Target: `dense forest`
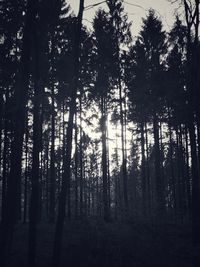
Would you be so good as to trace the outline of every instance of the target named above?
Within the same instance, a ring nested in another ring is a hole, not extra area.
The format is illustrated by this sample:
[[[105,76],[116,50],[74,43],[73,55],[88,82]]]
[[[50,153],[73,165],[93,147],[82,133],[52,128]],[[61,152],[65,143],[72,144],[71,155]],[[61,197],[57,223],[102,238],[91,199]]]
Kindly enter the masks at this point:
[[[199,0],[177,0],[179,11],[174,18],[173,26],[167,33],[161,18],[153,5],[142,20],[139,36],[132,36],[133,25],[124,9],[125,2],[121,0],[108,0],[86,6],[84,0],[80,0],[79,12],[76,16],[66,0],[0,0],[0,220],[0,267],[28,266],[113,267],[187,267],[200,266],[200,83]],[[95,7],[96,12],[89,30],[83,20],[84,11]]]

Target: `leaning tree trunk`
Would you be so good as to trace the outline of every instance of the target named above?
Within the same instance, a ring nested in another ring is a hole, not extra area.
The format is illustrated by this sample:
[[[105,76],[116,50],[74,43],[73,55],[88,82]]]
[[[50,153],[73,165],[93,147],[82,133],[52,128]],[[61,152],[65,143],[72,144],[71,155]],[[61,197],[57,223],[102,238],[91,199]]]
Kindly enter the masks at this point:
[[[74,116],[76,109],[76,105],[77,91],[79,71],[79,61],[81,36],[82,20],[83,13],[84,7],[84,0],[80,0],[79,14],[78,14],[76,31],[75,36],[74,59],[74,75],[72,83],[72,94],[70,103],[69,114],[67,133],[67,138],[66,151],[63,162],[64,164],[64,169],[62,182],[62,186],[60,194],[58,209],[58,214],[56,224],[54,242],[53,252],[52,265],[54,267],[58,267],[60,264],[60,257],[62,244],[62,240],[64,224],[65,214],[66,200],[66,196],[68,188],[67,188],[71,173],[71,156],[72,146],[73,126],[73,122]]]

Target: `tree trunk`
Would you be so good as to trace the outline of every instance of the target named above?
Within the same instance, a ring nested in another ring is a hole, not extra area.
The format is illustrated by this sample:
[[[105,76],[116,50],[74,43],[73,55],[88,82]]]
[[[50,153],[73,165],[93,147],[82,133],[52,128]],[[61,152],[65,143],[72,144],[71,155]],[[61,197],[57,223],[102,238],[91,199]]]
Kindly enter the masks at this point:
[[[106,101],[104,97],[102,97],[101,100],[101,124],[102,142],[102,166],[103,184],[103,209],[104,219],[107,223],[109,221],[110,217],[109,211],[108,194],[108,181],[107,162],[107,155],[106,136],[106,128],[107,114],[106,105]]]
[[[145,165],[146,167],[145,158],[145,146],[144,129],[144,124],[142,121],[140,124],[141,142],[141,152],[142,156],[141,167],[141,173],[142,191],[142,199],[143,213],[144,217],[146,217],[147,211],[147,192],[146,187],[147,183],[146,178],[146,170]]]
[[[146,153],[146,170],[147,186],[147,190],[148,210],[149,215],[151,216],[152,203],[152,199],[151,184],[150,175],[149,158],[149,152],[148,137],[148,133],[147,124],[145,120],[145,137]]]
[[[29,267],[36,267],[36,262],[37,230],[37,226],[39,219],[39,208],[40,188],[39,184],[40,176],[40,170],[39,172],[40,166],[39,155],[41,147],[41,125],[40,127],[41,121],[40,111],[41,105],[41,95],[42,97],[41,83],[39,69],[39,59],[40,55],[39,50],[39,38],[36,32],[34,37],[35,61],[35,81],[34,85],[33,116],[33,142],[32,161],[31,184],[31,196],[30,200],[29,221],[29,226],[28,249],[28,263]]]
[[[83,137],[82,120],[82,99],[80,94],[80,216],[82,219],[83,215]]]
[[[8,148],[9,144],[8,133],[8,119],[7,114],[8,104],[8,93],[6,96],[5,112],[4,135],[4,143],[3,152],[2,159],[3,157],[2,172],[2,202],[1,209],[2,207],[1,214],[1,218],[3,222],[5,219],[6,209],[5,211],[6,206],[6,202],[7,186],[8,165]]]
[[[127,168],[125,148],[124,128],[124,121],[123,106],[122,89],[121,80],[119,77],[119,92],[120,110],[120,117],[121,131],[121,135],[122,153],[122,166],[123,184],[123,193],[124,203],[125,213],[127,213],[128,209],[128,198],[127,181]]]
[[[51,94],[52,102],[51,121],[51,142],[50,167],[50,196],[49,215],[49,222],[53,223],[55,220],[55,185],[56,187],[55,178],[55,96],[54,87],[53,76],[52,78],[52,83]]]
[[[185,128],[185,135],[186,151],[186,157],[185,155],[186,159],[185,158],[186,162],[186,175],[187,175],[186,179],[187,195],[187,201],[188,209],[189,219],[191,219],[191,177],[190,173],[189,158],[189,152],[188,135],[188,130],[186,125]]]
[[[170,178],[170,182],[173,198],[173,203],[174,217],[176,221],[177,215],[177,209],[176,192],[175,177],[174,168],[173,151],[173,147],[172,130],[171,126],[170,117],[169,118],[168,128],[169,134],[169,151],[170,167],[170,173],[171,177]]]
[[[189,133],[191,150],[191,154],[192,172],[192,214],[193,234],[193,240],[195,245],[198,245],[200,242],[200,217],[199,206],[200,200],[199,191],[199,180],[198,163],[197,154],[196,139],[195,128],[193,122],[193,117],[192,120],[190,118],[188,127]]]
[[[109,136],[108,127],[106,127],[106,144],[107,150],[106,148],[107,152],[107,187],[108,193],[107,191],[108,201],[108,208],[110,211],[111,205],[111,189],[110,178],[111,180],[110,173],[110,167],[109,152]],[[108,123],[108,117],[107,119],[107,125]]]
[[[163,184],[161,173],[161,159],[160,152],[159,135],[159,131],[158,118],[156,113],[154,113],[153,120],[153,128],[154,142],[155,156],[155,160],[154,164],[155,168],[155,174],[156,192],[156,217],[158,221],[163,222],[164,216],[164,212],[165,208],[164,203]]]
[[[197,105],[197,94],[199,90],[197,82],[198,59],[196,53],[198,52],[199,42],[199,33],[198,35],[199,27],[199,0],[195,0],[195,8],[192,9],[191,3],[186,0],[184,0],[185,15],[186,19],[187,27],[187,75],[188,104],[189,102],[188,109],[188,127],[190,143],[191,151],[192,176],[192,213],[193,235],[193,239],[194,245],[200,245],[200,215],[199,210],[200,196],[199,198],[200,192],[200,184],[199,186],[200,177],[198,167],[197,149],[196,140],[195,126],[194,121],[195,123],[195,117],[194,113],[198,111],[194,109],[196,109]],[[193,44],[192,37],[192,25],[195,29],[195,38]]]
[[[23,223],[25,224],[27,220],[27,206],[28,202],[27,204],[28,196],[28,173],[29,169],[28,156],[28,144],[29,136],[28,132],[29,134],[28,127],[28,111],[27,113],[26,130],[25,147],[25,164],[24,181],[24,201],[23,218]]]
[[[75,167],[74,165],[75,171],[75,175],[74,173],[75,177],[75,218],[79,217],[78,216],[78,132],[77,117],[77,113],[76,111],[75,118]]]

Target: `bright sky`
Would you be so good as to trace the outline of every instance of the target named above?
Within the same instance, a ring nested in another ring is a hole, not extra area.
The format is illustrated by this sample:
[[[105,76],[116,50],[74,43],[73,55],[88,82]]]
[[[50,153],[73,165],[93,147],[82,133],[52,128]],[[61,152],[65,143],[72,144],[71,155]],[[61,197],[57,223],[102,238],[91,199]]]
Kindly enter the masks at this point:
[[[133,31],[133,35],[137,35],[140,29],[141,23],[142,22],[141,18],[144,17],[147,13],[148,9],[152,8],[156,10],[158,17],[160,17],[161,18],[166,31],[169,31],[174,21],[174,16],[177,10],[177,6],[176,4],[172,4],[167,0],[124,0],[124,4],[125,10],[128,14],[129,20],[133,22],[132,31]],[[84,21],[86,25],[90,27],[91,23],[90,23],[93,19],[95,12],[96,11],[98,7],[106,7],[106,6],[105,2],[97,7],[88,9],[89,10],[84,11]],[[75,13],[77,13],[79,6],[79,0],[67,0],[67,1],[71,6]],[[98,3],[102,2],[102,0],[85,0],[85,7]]]
[[[149,9],[152,8],[157,12],[158,17],[162,19],[165,31],[169,31],[172,26],[173,25],[177,6],[170,3],[169,0],[124,0],[125,11],[128,15],[129,21],[132,21],[132,33],[134,37],[139,33],[141,26],[143,17],[146,17]],[[101,5],[86,9],[90,6],[104,1],[102,0],[85,0],[85,9],[83,18],[86,25],[91,29],[93,19],[96,11],[99,7],[105,8],[106,10],[107,6],[106,3],[102,3]],[[112,158],[111,156],[114,152],[116,146],[115,139],[117,134],[118,149],[121,149],[121,141],[120,134],[121,132],[118,124],[118,130],[109,122],[108,126],[108,130],[109,148],[110,159]],[[77,14],[79,6],[79,0],[66,0],[70,5],[73,11]],[[127,153],[129,154],[130,144],[132,137],[132,132],[127,131],[127,149],[128,149]],[[90,130],[89,136],[93,138],[98,138],[98,134],[96,134]]]

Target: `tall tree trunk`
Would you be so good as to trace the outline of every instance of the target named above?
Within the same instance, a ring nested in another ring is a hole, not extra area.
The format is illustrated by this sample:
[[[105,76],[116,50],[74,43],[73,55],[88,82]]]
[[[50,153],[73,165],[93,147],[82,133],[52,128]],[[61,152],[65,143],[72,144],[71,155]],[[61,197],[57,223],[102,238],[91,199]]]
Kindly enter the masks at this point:
[[[154,113],[153,118],[153,130],[154,140],[155,158],[154,164],[155,166],[155,174],[156,192],[156,216],[157,220],[163,222],[164,216],[164,208],[165,210],[164,203],[163,184],[161,173],[161,159],[160,152],[159,135],[159,131],[158,118],[156,113]]]
[[[52,76],[51,93],[52,102],[51,121],[51,142],[50,167],[50,196],[49,215],[49,221],[53,223],[55,220],[55,185],[56,187],[55,178],[55,97],[53,77]],[[52,67],[53,69],[53,66]]]
[[[4,204],[3,203],[5,199],[3,195],[3,186],[4,180],[3,182],[4,178],[2,172],[3,172],[2,161],[3,157],[2,148],[3,140],[2,136],[3,122],[3,111],[4,101],[3,97],[4,93],[4,89],[3,86],[0,86],[0,177],[2,177],[2,185],[1,200],[1,217],[2,219],[3,210],[2,212],[3,207],[2,207]]]
[[[144,129],[144,124],[142,121],[140,124],[141,142],[141,152],[142,156],[141,167],[141,173],[142,191],[142,195],[143,213],[144,217],[146,217],[147,211],[147,187],[146,174],[146,170],[145,165],[146,167],[145,150],[145,146]]]
[[[77,113],[76,111],[75,118],[75,167],[74,165],[75,171],[75,175],[74,173],[75,177],[75,218],[79,217],[78,216],[78,132],[77,117]]]
[[[80,216],[82,219],[83,215],[83,136],[82,119],[82,98],[80,93]]]
[[[177,211],[178,219],[180,220],[181,203],[181,198],[180,193],[181,189],[180,188],[181,184],[180,179],[181,181],[181,176],[180,172],[182,167],[181,165],[180,158],[180,150],[179,143],[178,132],[178,128],[177,126],[175,130],[176,136],[176,163],[177,175],[176,188],[176,197],[177,207]]]
[[[181,176],[180,185],[180,205],[181,211],[180,209],[181,215],[180,213],[181,217],[182,223],[184,222],[184,215],[186,212],[186,191],[185,168],[184,154],[183,141],[183,137],[182,126],[180,123],[179,128],[179,141],[180,159],[181,165],[182,167],[180,171]]]
[[[197,105],[197,94],[199,90],[197,82],[198,77],[197,76],[198,64],[198,60],[196,54],[198,50],[199,44],[199,6],[200,0],[195,0],[195,8],[192,8],[191,1],[184,0],[185,15],[186,19],[187,27],[187,78],[188,102],[189,104],[188,107],[188,127],[190,143],[191,151],[192,176],[192,213],[193,235],[193,239],[194,245],[200,245],[200,214],[199,210],[200,196],[200,176],[198,168],[197,147],[196,143],[195,120],[195,113]],[[193,44],[192,37],[192,26],[194,26],[195,32],[195,38]]]
[[[28,129],[28,120],[27,118],[26,125],[26,130],[25,147],[25,164],[24,181],[24,201],[23,218],[23,223],[25,224],[27,220],[27,206],[28,202],[27,204],[28,196],[28,173],[29,169],[28,156],[28,142],[29,138]]]
[[[109,136],[108,127],[106,127],[106,144],[107,150],[106,148],[107,152],[107,187],[108,193],[107,191],[108,199],[108,208],[110,211],[111,205],[111,187],[110,178],[111,180],[110,173],[110,166],[109,151]],[[107,126],[108,124],[108,116],[107,118]]]
[[[46,188],[46,213],[48,219],[49,217],[49,143],[47,143],[46,148],[45,154],[46,160],[46,165],[45,163],[46,167],[46,184],[45,188]]]
[[[148,130],[146,120],[145,123],[145,137],[146,153],[146,170],[147,186],[147,192],[148,208],[148,212],[151,217],[152,202],[152,198],[151,185],[150,175],[149,158],[149,152],[148,135]]]
[[[191,177],[190,173],[189,158],[189,152],[188,131],[187,126],[185,126],[185,140],[186,146],[185,144],[186,148],[186,154],[185,158],[186,157],[185,161],[186,161],[186,172],[187,178],[186,176],[187,181],[186,179],[187,195],[187,199],[188,211],[189,219],[191,219]]]
[[[192,172],[192,214],[193,234],[193,240],[195,245],[199,244],[200,242],[200,217],[199,206],[200,200],[199,191],[199,180],[198,163],[197,152],[196,141],[195,126],[194,128],[193,117],[192,120],[190,118],[188,127],[189,133],[191,150],[191,154]]]
[[[1,214],[1,218],[3,222],[5,219],[6,209],[5,211],[6,206],[6,202],[7,186],[8,165],[8,149],[9,145],[8,130],[8,118],[7,114],[8,110],[8,92],[7,90],[6,97],[5,109],[4,122],[4,143],[3,152],[2,159],[3,157],[2,172],[2,198],[1,209],[2,207]]]
[[[101,124],[102,142],[102,166],[103,184],[103,209],[104,219],[106,222],[109,221],[110,217],[109,211],[108,194],[108,181],[107,162],[107,155],[106,136],[106,126],[107,116],[106,101],[104,97],[102,97],[101,100]]]
[[[123,194],[124,202],[125,214],[128,210],[128,197],[127,180],[127,163],[125,150],[125,146],[124,129],[124,121],[123,102],[122,91],[121,78],[119,78],[119,92],[120,110],[120,117],[121,131],[121,135],[122,153],[122,166],[123,184]]]
[[[177,209],[176,192],[175,177],[174,168],[173,151],[173,147],[172,130],[170,118],[170,114],[169,116],[168,130],[169,132],[169,150],[170,166],[170,182],[173,198],[173,204],[174,216],[175,220],[177,216]]]
[[[40,166],[39,155],[41,147],[41,125],[40,127],[41,119],[40,113],[41,103],[41,95],[42,97],[41,83],[39,69],[39,42],[38,33],[35,33],[34,39],[35,57],[35,81],[34,85],[33,116],[33,143],[32,160],[31,183],[31,195],[30,202],[29,221],[28,254],[28,263],[29,267],[36,267],[36,262],[37,230],[37,226],[39,219],[39,208],[40,188],[39,184],[40,176],[40,170],[39,172]]]

